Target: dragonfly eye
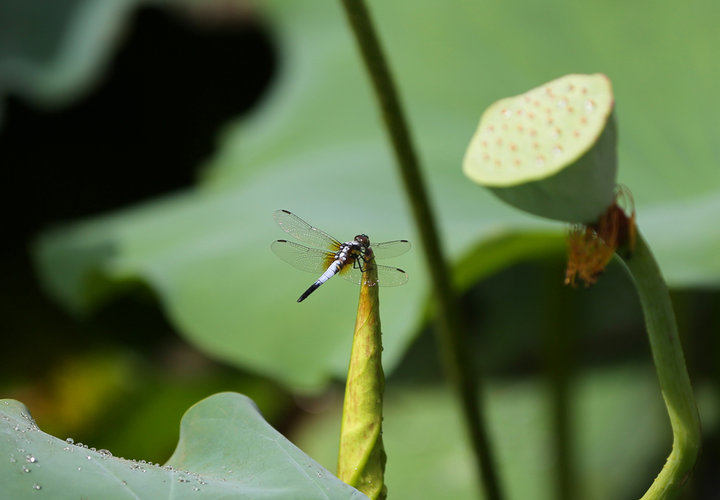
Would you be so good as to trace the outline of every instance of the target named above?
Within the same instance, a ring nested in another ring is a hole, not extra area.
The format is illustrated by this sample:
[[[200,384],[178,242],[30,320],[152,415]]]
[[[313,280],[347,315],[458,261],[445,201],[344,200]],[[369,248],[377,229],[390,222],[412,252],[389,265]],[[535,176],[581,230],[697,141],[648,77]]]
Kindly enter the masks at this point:
[[[369,247],[370,243],[369,237],[368,236],[364,234],[360,234],[355,236],[354,240],[364,247]]]

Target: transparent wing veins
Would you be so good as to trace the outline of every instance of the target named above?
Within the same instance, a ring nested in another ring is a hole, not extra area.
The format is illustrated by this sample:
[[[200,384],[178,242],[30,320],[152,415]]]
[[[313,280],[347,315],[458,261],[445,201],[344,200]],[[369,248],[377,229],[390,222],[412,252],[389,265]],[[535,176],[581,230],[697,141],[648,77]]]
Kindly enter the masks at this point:
[[[329,251],[315,248],[311,248],[286,240],[276,240],[271,245],[272,251],[281,259],[297,269],[308,272],[318,274],[322,274],[327,268],[329,264],[334,258],[334,253]]]
[[[297,216],[286,210],[277,210],[272,214],[278,225],[287,233],[299,240],[314,247],[337,251],[341,244],[338,240],[321,230],[307,223]]]
[[[380,286],[399,286],[407,283],[409,278],[406,272],[401,269],[392,266],[376,265],[378,273],[378,279],[376,284]],[[348,264],[340,271],[339,276],[355,284],[361,285],[363,282],[363,274],[360,268]]]
[[[396,257],[401,255],[410,250],[411,246],[410,242],[407,240],[394,240],[390,241],[375,244],[371,244],[371,247],[376,258],[380,258],[380,259]]]

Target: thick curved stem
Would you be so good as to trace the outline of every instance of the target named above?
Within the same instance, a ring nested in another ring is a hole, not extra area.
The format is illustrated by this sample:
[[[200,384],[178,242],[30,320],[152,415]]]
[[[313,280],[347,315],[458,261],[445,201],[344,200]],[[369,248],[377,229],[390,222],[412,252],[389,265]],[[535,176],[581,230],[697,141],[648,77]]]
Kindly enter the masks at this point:
[[[672,450],[663,468],[641,500],[672,499],[679,490],[694,466],[701,443],[699,418],[689,377],[687,371],[669,293],[658,266],[644,239],[638,232],[634,253],[629,257],[620,258],[634,281],[642,307],[654,362],[662,393],[669,416],[673,434]]]

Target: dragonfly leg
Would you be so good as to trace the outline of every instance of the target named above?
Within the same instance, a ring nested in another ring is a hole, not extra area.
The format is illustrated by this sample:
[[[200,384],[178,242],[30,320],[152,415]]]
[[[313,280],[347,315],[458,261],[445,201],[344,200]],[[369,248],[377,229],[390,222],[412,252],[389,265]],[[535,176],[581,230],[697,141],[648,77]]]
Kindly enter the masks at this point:
[[[357,269],[361,269],[359,270],[364,273],[365,271],[365,263],[367,263],[367,260],[364,255],[360,254],[356,259],[355,258],[353,264],[353,268]]]

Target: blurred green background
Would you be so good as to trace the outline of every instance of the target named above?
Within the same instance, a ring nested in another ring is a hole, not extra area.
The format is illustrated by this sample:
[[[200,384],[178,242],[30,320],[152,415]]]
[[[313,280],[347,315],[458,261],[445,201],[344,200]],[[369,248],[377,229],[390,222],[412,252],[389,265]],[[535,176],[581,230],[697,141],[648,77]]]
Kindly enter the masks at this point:
[[[0,158],[5,218],[2,294],[3,339],[2,396],[23,400],[43,430],[132,458],[163,462],[174,450],[180,416],[194,402],[217,391],[234,390],[252,397],[272,424],[322,464],[334,471],[343,375],[347,365],[357,289],[345,283],[329,283],[300,306],[294,300],[314,278],[282,264],[269,250],[270,241],[283,236],[270,215],[285,207],[341,239],[366,231],[374,240],[417,239],[365,75],[337,2],[197,1],[4,0],[0,2]],[[671,285],[688,364],[703,418],[704,450],[685,493],[687,499],[720,498],[718,432],[720,329],[720,167],[720,102],[715,91],[720,63],[714,54],[720,38],[714,26],[720,7],[708,0],[679,7],[646,1],[609,5],[605,2],[423,2],[370,4],[405,103],[466,314],[472,325],[472,351],[485,380],[490,428],[508,498],[558,498],[557,471],[565,467],[575,499],[637,498],[648,487],[670,450],[670,431],[652,366],[637,299],[627,276],[613,263],[595,288],[563,289],[563,227],[514,211],[462,177],[459,163],[482,110],[490,103],[570,72],[606,72],[614,84],[619,127],[620,180],[635,194],[638,220]],[[398,498],[477,498],[471,459],[456,404],[443,381],[433,337],[426,276],[417,248],[394,262],[412,275],[408,286],[381,291],[387,385],[385,429],[389,493]],[[559,446],[567,451],[568,464],[557,456]],[[557,425],[566,430],[557,444]]]

